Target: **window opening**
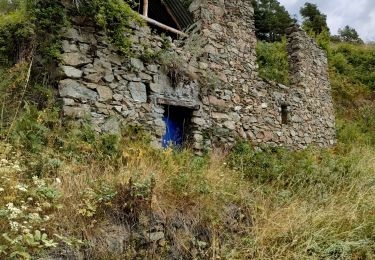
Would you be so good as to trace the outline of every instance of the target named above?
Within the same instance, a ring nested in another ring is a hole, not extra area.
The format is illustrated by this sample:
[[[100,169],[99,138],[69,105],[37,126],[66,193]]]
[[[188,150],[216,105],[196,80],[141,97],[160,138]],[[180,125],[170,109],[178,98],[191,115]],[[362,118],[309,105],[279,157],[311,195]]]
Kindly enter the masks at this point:
[[[281,114],[282,124],[287,125],[288,123],[288,105],[284,104],[282,104],[281,107]]]

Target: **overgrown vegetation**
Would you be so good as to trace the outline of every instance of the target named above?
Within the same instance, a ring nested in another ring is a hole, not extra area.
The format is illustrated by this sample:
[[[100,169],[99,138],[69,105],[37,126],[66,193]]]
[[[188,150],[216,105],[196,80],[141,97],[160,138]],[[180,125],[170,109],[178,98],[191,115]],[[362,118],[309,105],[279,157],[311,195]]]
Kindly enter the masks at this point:
[[[35,54],[39,55],[38,65],[47,66],[52,63],[51,59],[57,58],[60,52],[59,33],[62,27],[66,25],[66,12],[59,0],[53,0],[45,1],[39,0],[27,1],[23,0],[15,1],[4,1],[1,2],[3,13],[0,18],[0,65],[11,65],[18,62],[28,60]]]
[[[196,157],[191,151],[155,150],[149,146],[147,137],[136,129],[125,130],[121,138],[109,135],[99,136],[87,126],[80,127],[62,127],[53,112],[30,109],[24,112],[15,125],[8,142],[1,142],[1,165],[2,177],[0,186],[2,191],[0,224],[12,240],[21,235],[17,249],[5,236],[1,241],[3,256],[17,255],[50,256],[85,254],[95,259],[157,256],[163,258],[172,253],[185,258],[195,257],[208,258],[214,254],[227,259],[309,257],[325,258],[370,257],[373,253],[374,242],[372,235],[375,224],[370,216],[375,208],[372,195],[375,188],[373,184],[375,135],[373,110],[355,122],[339,125],[339,145],[333,150],[313,148],[297,152],[280,149],[255,150],[247,143],[239,143],[229,155],[217,151],[203,157]],[[126,243],[127,247],[114,253],[109,245],[112,237],[104,236],[119,228],[134,234]],[[23,212],[22,208],[29,207],[28,203],[37,203],[49,206],[38,212],[42,220],[27,227],[23,222],[28,220],[33,212]],[[163,243],[147,240],[148,234],[152,234],[161,221],[162,225]],[[41,193],[32,185],[37,180],[43,180],[46,186]],[[183,223],[184,229],[175,228],[176,223]],[[35,242],[28,244],[32,236],[37,236]],[[15,218],[10,218],[13,211],[19,213]],[[14,230],[15,222],[20,224],[19,230]]]
[[[263,41],[258,41],[257,46],[257,62],[259,66],[259,74],[262,78],[275,81],[286,85],[289,84],[289,73],[288,56],[286,50],[286,39],[285,37],[279,42],[275,42],[271,43]]]
[[[136,6],[137,1],[131,0],[114,0],[110,1],[102,0],[84,0],[83,3],[78,5],[78,12],[87,17],[94,17],[95,21],[106,33],[112,41],[119,49],[123,54],[129,54],[131,45],[130,39],[126,37],[126,33],[131,33],[134,26],[143,24],[142,20],[139,18],[137,13],[132,10],[132,7]]]
[[[0,52],[7,65],[20,61],[10,68],[0,68],[0,259],[26,259],[55,257],[101,259],[161,258],[200,259],[372,259],[374,255],[375,167],[375,110],[373,100],[374,81],[371,72],[373,67],[374,47],[368,45],[330,44],[326,34],[319,41],[329,53],[330,75],[338,117],[337,128],[339,144],[330,150],[311,147],[303,152],[272,148],[254,149],[249,143],[241,142],[228,154],[216,150],[202,157],[195,156],[192,151],[156,150],[150,147],[148,137],[138,128],[123,129],[122,136],[98,135],[87,125],[62,125],[57,108],[48,84],[48,74],[34,72],[34,77],[28,82],[30,62],[26,54],[23,59],[13,58],[13,45],[6,45]],[[258,50],[261,76],[287,84],[287,65],[284,41],[277,43],[259,43]],[[96,6],[104,29],[119,18],[123,8],[110,15],[112,1],[91,1]],[[33,22],[30,37],[36,39],[38,30],[58,31],[61,25],[45,24],[60,9],[56,9],[46,13],[39,10],[37,27]],[[44,51],[33,63],[46,59],[53,61],[58,55],[59,41],[52,32],[47,44],[33,46]],[[12,26],[0,26],[0,41],[5,39],[5,28],[11,29],[10,41],[25,41],[14,32],[29,25],[11,22]],[[7,5],[7,17],[18,9]],[[112,27],[106,30],[116,38],[116,30]],[[43,1],[38,4],[57,3],[53,1]]]

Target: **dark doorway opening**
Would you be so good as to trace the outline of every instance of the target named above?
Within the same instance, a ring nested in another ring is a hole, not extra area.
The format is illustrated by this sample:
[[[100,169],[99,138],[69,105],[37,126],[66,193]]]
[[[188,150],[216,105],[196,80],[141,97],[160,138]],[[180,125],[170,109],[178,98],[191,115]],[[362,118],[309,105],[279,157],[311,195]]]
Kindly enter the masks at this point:
[[[166,105],[165,110],[163,121],[165,122],[166,126],[166,132],[162,139],[162,144],[164,148],[172,145],[173,146],[178,148],[182,148],[188,144],[191,130],[191,126],[192,110],[188,108],[176,106]]]

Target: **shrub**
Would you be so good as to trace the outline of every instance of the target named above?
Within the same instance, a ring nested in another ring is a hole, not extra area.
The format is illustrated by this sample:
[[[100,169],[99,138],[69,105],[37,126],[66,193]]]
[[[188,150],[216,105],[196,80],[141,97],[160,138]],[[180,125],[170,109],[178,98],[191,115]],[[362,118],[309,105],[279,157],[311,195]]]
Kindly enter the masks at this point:
[[[0,257],[16,259],[21,258],[30,259],[32,255],[36,255],[49,248],[56,247],[58,243],[53,240],[49,229],[53,216],[54,211],[60,207],[59,200],[60,194],[52,184],[36,177],[29,179],[22,178],[22,170],[17,162],[12,162],[2,159],[0,165],[0,172],[2,177],[0,179],[0,228],[2,232],[0,239]]]
[[[51,137],[52,139],[55,133],[51,130],[59,128],[60,121],[58,111],[57,109],[48,109],[40,111],[34,106],[26,105],[24,112],[20,114],[19,118],[15,121],[14,128],[10,129],[7,133],[9,138],[11,139],[15,146],[24,148],[27,151],[34,153],[43,150],[49,143]]]
[[[298,151],[294,152],[286,150],[283,148],[266,148],[263,150],[257,150],[251,147],[248,143],[240,142],[229,156],[228,165],[240,172],[244,178],[254,181],[259,184],[273,183],[280,189],[293,191],[297,193],[312,185],[320,187],[320,193],[323,194],[327,192],[331,193],[333,188],[338,189],[344,184],[346,178],[351,178],[348,174],[352,166],[357,162],[356,158],[352,158],[348,161],[337,156],[333,156],[329,151],[309,149],[302,151]]]
[[[348,77],[352,79],[352,81],[357,81],[371,89],[374,89],[375,83],[375,75],[374,70],[375,66],[375,62],[373,58],[375,54],[375,48],[370,45],[363,45],[343,43],[339,43],[337,44],[332,44],[332,54],[330,57],[330,65],[339,73]]]
[[[267,43],[269,42],[258,41],[257,48],[257,62],[259,66],[259,75],[263,78],[287,85],[289,83],[288,58],[286,48],[286,41],[285,36],[281,42]]]
[[[131,26],[143,24],[137,13],[130,8],[136,4],[133,0],[86,0],[84,4],[80,8],[80,12],[84,15],[88,17],[94,17],[96,22],[107,34],[112,41],[119,49],[123,54],[130,54],[130,50],[131,44],[130,39],[126,37],[126,33],[131,33],[132,29]]]

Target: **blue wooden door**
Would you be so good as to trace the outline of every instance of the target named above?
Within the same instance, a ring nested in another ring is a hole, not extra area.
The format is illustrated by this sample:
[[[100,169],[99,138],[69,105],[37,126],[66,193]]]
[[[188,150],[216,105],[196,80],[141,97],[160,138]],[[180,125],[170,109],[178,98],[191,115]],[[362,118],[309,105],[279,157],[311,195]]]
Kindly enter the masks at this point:
[[[162,139],[162,144],[164,148],[165,148],[171,145],[177,147],[181,147],[183,143],[184,125],[184,118],[180,118],[175,116],[169,116],[165,115],[163,119],[166,125],[166,132]]]

